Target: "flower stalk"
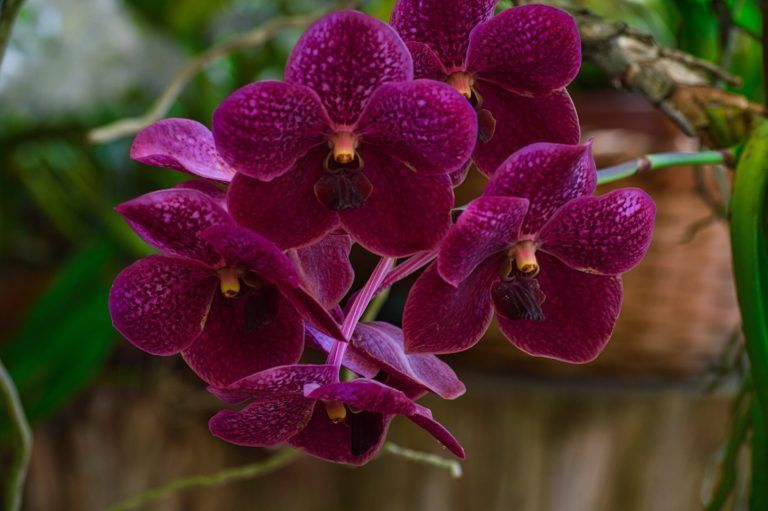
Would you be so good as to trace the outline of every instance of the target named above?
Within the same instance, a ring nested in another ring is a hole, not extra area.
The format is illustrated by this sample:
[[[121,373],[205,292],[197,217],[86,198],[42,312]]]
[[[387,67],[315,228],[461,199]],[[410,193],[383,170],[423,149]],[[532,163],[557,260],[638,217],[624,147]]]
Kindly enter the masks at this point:
[[[734,149],[717,150],[694,152],[671,152],[646,155],[631,161],[607,168],[598,170],[598,184],[607,184],[650,171],[669,167],[680,166],[715,164],[729,165],[733,163],[736,153]]]
[[[345,342],[337,341],[333,347],[328,357],[327,363],[340,368],[348,343],[354,330],[369,304],[374,297],[390,270],[395,260],[394,258],[386,257],[382,257],[362,289],[354,298],[349,311],[342,325],[342,332]]]
[[[5,494],[5,509],[12,511],[18,511],[21,507],[24,486],[31,452],[32,436],[29,424],[16,388],[11,377],[1,360],[0,363],[0,390],[2,394],[12,423],[15,428],[18,439],[14,459],[9,469],[9,474]]]

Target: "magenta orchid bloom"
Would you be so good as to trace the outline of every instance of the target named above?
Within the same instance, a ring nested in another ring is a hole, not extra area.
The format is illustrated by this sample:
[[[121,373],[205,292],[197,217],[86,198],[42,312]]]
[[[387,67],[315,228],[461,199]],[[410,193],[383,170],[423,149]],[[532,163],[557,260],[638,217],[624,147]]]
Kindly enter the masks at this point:
[[[640,263],[651,241],[655,211],[653,200],[642,190],[631,188],[615,190],[603,196],[591,196],[596,186],[596,173],[590,145],[576,146],[542,143],[529,146],[510,156],[493,175],[483,195],[469,205],[441,244],[437,262],[427,269],[413,286],[404,309],[405,346],[408,352],[446,353],[462,351],[474,345],[487,329],[495,310],[502,333],[516,346],[527,353],[577,363],[590,362],[601,352],[608,340],[619,312],[622,294],[620,274]]]
[[[453,194],[448,173],[460,168],[471,154],[476,136],[475,112],[451,86],[431,80],[413,80],[412,59],[404,43],[393,29],[382,22],[354,10],[328,15],[311,26],[298,42],[286,65],[285,82],[259,82],[244,87],[232,94],[216,110],[213,121],[213,138],[220,158],[237,171],[229,192],[229,209],[237,222],[266,236],[285,249],[309,244],[340,227],[368,250],[384,256],[402,256],[436,246],[449,227]]]
[[[392,15],[391,24],[407,43],[413,57],[416,77],[447,81],[469,99],[478,112],[479,138],[473,159],[481,172],[490,175],[509,155],[526,145],[538,142],[578,144],[580,135],[577,114],[568,93],[563,89],[575,78],[581,63],[581,48],[578,30],[572,17],[566,12],[545,5],[528,5],[508,9],[493,17],[497,0],[398,0]],[[456,174],[456,181],[463,179],[463,174]]]
[[[150,193],[120,205],[117,209],[143,239],[163,252],[137,261],[119,274],[111,290],[109,303],[114,325],[129,341],[144,351],[158,355],[182,354],[189,366],[209,384],[225,385],[262,369],[297,362],[304,348],[304,318],[330,335],[341,338],[338,325],[324,307],[333,307],[346,291],[327,278],[305,269],[299,271],[289,257],[264,237],[237,226],[217,201],[215,187],[208,186],[208,193],[201,191],[201,184],[193,184],[198,189],[178,188]],[[305,252],[321,251],[329,266],[343,266],[348,250],[336,242],[337,248],[323,246],[300,249]],[[323,304],[305,291],[304,287],[322,289]]]
[[[238,403],[248,400],[249,404],[241,410],[222,410],[210,419],[209,426],[213,434],[231,443],[249,446],[268,446],[285,442],[309,454],[329,461],[361,465],[371,460],[383,444],[389,424],[395,415],[403,415],[425,429],[457,456],[463,458],[465,453],[454,437],[440,424],[433,419],[429,409],[416,403],[401,390],[372,379],[362,378],[339,383],[337,368],[331,365],[288,365],[270,369],[247,377],[224,388],[210,388],[212,392],[227,402]]]

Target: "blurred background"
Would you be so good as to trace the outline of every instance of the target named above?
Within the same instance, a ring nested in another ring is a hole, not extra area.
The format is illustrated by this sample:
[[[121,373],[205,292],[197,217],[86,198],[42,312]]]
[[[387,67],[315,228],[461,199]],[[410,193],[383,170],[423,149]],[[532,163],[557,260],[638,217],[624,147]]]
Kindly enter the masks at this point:
[[[34,430],[34,450],[25,496],[25,510],[97,510],[179,476],[212,472],[265,457],[268,451],[230,446],[210,436],[205,423],[219,405],[178,359],[150,357],[123,341],[112,327],[106,305],[109,287],[118,270],[149,251],[111,209],[123,200],[185,180],[181,173],[142,166],[128,159],[131,136],[96,145],[85,141],[88,129],[145,112],[185,62],[209,48],[282,14],[313,12],[331,4],[307,0],[28,0],[21,9],[0,74],[0,356],[15,379]],[[436,415],[465,445],[464,477],[454,481],[447,472],[386,455],[358,470],[304,458],[275,474],[211,489],[196,489],[160,500],[146,509],[179,510],[292,509],[601,511],[624,510],[700,510],[716,483],[743,369],[737,311],[731,279],[727,227],[721,220],[728,183],[723,170],[686,168],[663,171],[625,183],[648,189],[659,205],[656,235],[647,260],[625,277],[625,303],[613,340],[595,364],[575,366],[523,356],[492,330],[474,351],[448,358],[469,388],[467,395],[454,402],[429,401]],[[719,63],[745,80],[740,92],[756,102],[764,101],[758,0],[593,0],[580,2],[597,13],[653,34],[661,43]],[[584,139],[593,138],[599,167],[614,164],[651,152],[698,149],[698,141],[686,137],[642,98],[616,90],[607,78],[587,64],[571,89],[581,117]],[[255,80],[282,77],[283,62],[300,32],[286,29],[261,47],[237,52],[213,62],[192,78],[167,116],[194,118],[208,125],[215,106],[237,87]],[[403,421],[396,421],[390,438],[401,445],[441,453],[430,437]],[[6,410],[0,410],[0,473],[6,468],[13,442]],[[383,311],[383,318],[398,323],[408,282],[398,285]],[[392,0],[363,1],[363,10],[387,20]],[[464,203],[484,185],[475,173],[458,192],[458,203]],[[364,278],[374,261],[361,252],[354,252],[355,267]],[[730,505],[740,510],[746,476],[737,476],[737,495]]]

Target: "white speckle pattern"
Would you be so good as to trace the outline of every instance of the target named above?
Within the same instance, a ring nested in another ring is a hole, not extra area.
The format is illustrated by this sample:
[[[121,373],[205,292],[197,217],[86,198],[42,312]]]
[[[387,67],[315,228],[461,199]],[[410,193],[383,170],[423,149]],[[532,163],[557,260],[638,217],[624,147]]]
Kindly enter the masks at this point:
[[[405,45],[396,32],[386,24],[367,15],[354,11],[344,11],[329,15],[318,21],[307,30],[294,48],[286,65],[285,78],[288,82],[307,86],[318,92],[332,120],[338,125],[348,126],[354,124],[372,93],[384,83],[410,80],[413,74],[411,57]]]

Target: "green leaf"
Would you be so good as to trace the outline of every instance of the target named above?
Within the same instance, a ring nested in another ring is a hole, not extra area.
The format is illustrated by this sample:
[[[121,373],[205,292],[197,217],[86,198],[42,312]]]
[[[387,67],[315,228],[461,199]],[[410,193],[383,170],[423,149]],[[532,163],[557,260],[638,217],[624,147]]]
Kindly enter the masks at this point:
[[[114,342],[115,334],[107,308],[109,288],[114,271],[112,262],[116,259],[115,247],[102,241],[84,247],[62,266],[49,288],[32,307],[21,329],[3,345],[1,354],[18,388],[30,421],[39,420],[54,411],[84,386],[96,373],[103,364]]]

